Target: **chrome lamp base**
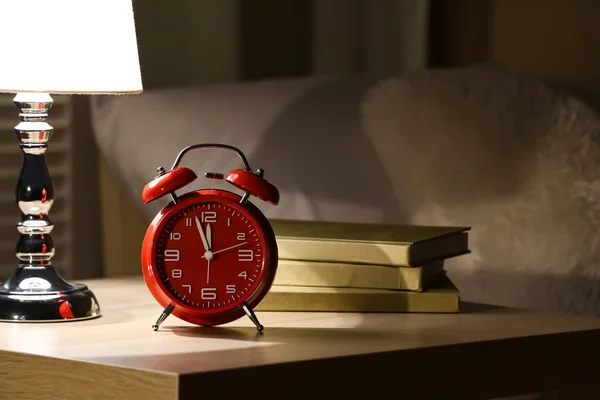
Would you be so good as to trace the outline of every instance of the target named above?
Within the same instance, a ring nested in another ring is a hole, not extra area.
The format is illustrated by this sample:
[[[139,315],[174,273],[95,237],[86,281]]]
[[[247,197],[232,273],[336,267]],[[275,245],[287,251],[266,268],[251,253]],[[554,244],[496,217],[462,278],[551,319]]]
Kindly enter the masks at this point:
[[[24,154],[23,162],[16,189],[16,201],[21,211],[21,220],[16,224],[20,234],[16,247],[16,255],[20,262],[10,278],[0,286],[0,322],[36,322],[69,321],[94,318],[101,315],[98,303],[94,295],[85,285],[66,282],[50,263],[55,253],[54,244],[50,234],[54,225],[48,217],[48,213],[53,203],[54,193],[53,182],[48,170],[44,154],[54,129],[45,121],[53,101],[48,93],[18,93],[14,99],[15,104],[19,109],[20,123],[15,127],[15,131],[21,142],[20,147]]]
[[[33,322],[70,321],[94,318],[100,316],[100,312],[97,301],[93,293],[83,284],[69,283],[62,279],[53,266],[36,266],[28,265],[17,267],[11,278],[0,288],[0,321],[11,322]]]

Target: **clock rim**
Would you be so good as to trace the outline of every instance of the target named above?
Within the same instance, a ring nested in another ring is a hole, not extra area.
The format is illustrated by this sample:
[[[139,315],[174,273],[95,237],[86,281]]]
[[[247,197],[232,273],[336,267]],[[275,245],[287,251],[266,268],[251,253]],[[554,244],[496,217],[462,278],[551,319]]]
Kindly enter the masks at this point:
[[[157,302],[163,307],[173,303],[175,307],[172,314],[183,320],[194,324],[207,326],[218,325],[233,321],[244,316],[243,304],[247,304],[250,309],[254,309],[262,300],[271,288],[276,272],[278,261],[278,250],[274,232],[268,220],[260,210],[248,200],[242,205],[238,203],[242,197],[235,193],[219,189],[202,189],[193,192],[189,192],[179,198],[177,203],[171,202],[157,213],[147,230],[143,240],[141,256],[141,266],[146,285]],[[155,260],[156,244],[163,227],[176,213],[197,203],[206,203],[209,202],[223,203],[244,210],[260,230],[265,242],[265,251],[262,277],[255,290],[246,295],[246,300],[239,305],[223,311],[210,311],[187,305],[175,297],[164,285],[158,274]]]

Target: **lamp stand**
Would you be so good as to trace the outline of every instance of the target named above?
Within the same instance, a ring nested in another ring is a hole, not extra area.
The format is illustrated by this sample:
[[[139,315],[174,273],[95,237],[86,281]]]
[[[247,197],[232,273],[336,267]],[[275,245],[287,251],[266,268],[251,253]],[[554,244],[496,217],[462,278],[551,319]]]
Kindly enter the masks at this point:
[[[19,93],[13,100],[19,111],[20,123],[15,127],[15,131],[21,142],[20,147],[24,154],[23,162],[16,188],[16,201],[22,213],[21,220],[16,224],[20,235],[16,247],[16,255],[20,262],[11,276],[0,288],[0,321],[9,322],[21,322],[68,321],[95,318],[101,315],[96,298],[86,285],[66,282],[50,263],[55,253],[54,244],[50,234],[54,226],[48,216],[54,197],[54,186],[46,164],[45,153],[53,128],[45,121],[53,101],[49,94],[41,93]]]

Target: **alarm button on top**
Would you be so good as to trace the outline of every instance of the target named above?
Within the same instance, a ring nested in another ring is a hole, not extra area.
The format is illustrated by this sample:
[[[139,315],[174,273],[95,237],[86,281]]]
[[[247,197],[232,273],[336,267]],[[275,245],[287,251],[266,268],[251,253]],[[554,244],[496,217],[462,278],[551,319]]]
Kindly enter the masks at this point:
[[[179,167],[157,177],[146,185],[145,186],[142,192],[142,199],[144,203],[148,203],[185,186],[197,179],[195,172],[188,168],[183,167]]]
[[[278,205],[280,196],[277,188],[261,176],[262,170],[257,170],[258,174],[255,174],[250,171],[242,169],[237,169],[230,172],[225,178],[225,180],[242,190],[247,192],[260,199],[274,205]]]

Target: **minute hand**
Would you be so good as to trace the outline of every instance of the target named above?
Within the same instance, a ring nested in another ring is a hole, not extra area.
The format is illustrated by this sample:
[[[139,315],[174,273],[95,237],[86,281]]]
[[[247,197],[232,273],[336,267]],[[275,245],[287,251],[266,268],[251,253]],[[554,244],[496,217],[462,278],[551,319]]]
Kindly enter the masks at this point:
[[[205,250],[205,251],[209,251],[211,250],[210,246],[207,241],[206,237],[204,233],[200,222],[198,218],[196,217],[195,216],[195,220],[197,228],[201,237],[202,243]]]
[[[229,248],[222,249],[212,253],[213,255],[230,250],[247,244],[247,242],[244,242],[233,246],[227,247]]]

